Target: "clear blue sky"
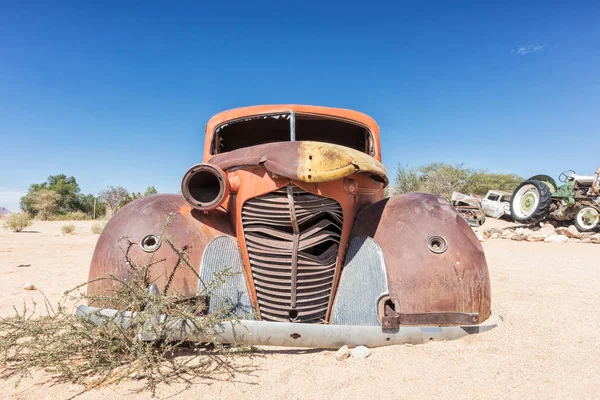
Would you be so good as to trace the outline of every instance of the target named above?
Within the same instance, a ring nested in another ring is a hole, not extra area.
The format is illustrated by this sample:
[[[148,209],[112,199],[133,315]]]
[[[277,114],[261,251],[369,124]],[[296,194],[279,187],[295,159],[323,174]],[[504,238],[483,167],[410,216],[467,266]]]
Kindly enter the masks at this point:
[[[240,2],[96,2],[0,2],[0,205],[15,209],[15,199],[34,182],[43,182],[49,174],[75,175],[84,193],[96,193],[107,185],[120,185],[137,192],[152,184],[161,192],[177,192],[183,172],[201,159],[205,122],[216,112],[240,106],[270,103],[302,103],[358,109],[374,117],[381,127],[384,162],[391,174],[397,163],[417,165],[434,161],[460,162],[494,172],[514,172],[524,176],[573,169],[582,174],[592,174],[600,163],[600,2],[371,2]]]

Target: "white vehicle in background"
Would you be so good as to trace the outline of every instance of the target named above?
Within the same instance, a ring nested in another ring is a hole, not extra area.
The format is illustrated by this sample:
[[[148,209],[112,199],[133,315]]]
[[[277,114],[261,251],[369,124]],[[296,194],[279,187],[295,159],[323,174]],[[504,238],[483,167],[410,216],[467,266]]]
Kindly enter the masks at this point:
[[[512,193],[507,192],[498,190],[489,190],[485,197],[481,202],[484,213],[488,216],[494,218],[500,218],[505,215],[511,215],[510,206],[510,201],[512,197]]]

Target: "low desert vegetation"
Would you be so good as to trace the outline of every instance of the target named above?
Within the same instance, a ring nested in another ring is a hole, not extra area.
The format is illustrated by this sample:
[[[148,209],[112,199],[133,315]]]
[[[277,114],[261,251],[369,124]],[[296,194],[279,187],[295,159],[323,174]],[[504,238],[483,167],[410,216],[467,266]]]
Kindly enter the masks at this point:
[[[100,234],[103,230],[105,226],[105,222],[97,222],[92,225],[90,229],[93,234]]]
[[[461,192],[467,194],[485,195],[489,189],[501,190],[512,192],[524,179],[516,174],[498,174],[490,173],[484,170],[477,170],[466,167],[462,164],[451,164],[440,162],[436,162],[417,167],[399,165],[396,170],[396,174],[392,190],[393,194],[401,194],[409,192],[421,192],[434,194],[449,199],[454,191]]]
[[[20,232],[26,228],[32,225],[33,221],[32,217],[28,213],[23,212],[19,213],[14,213],[6,216],[2,219],[4,228],[13,232]]]
[[[88,296],[81,290],[87,283],[67,292],[59,304],[53,307],[46,299],[43,316],[39,316],[35,303],[16,310],[14,316],[0,319],[0,379],[17,378],[17,384],[33,372],[41,370],[50,374],[52,383],[69,383],[82,385],[82,391],[127,380],[135,380],[142,383],[140,390],[147,390],[153,395],[158,385],[178,383],[193,384],[196,378],[212,380],[233,378],[237,373],[251,372],[251,366],[241,361],[240,357],[251,354],[250,348],[236,345],[224,346],[217,340],[214,328],[223,323],[238,323],[227,306],[209,313],[206,308],[206,299],[223,285],[226,272],[214,275],[212,282],[203,282],[190,262],[185,248],[178,248],[162,229],[160,240],[178,256],[174,266],[165,266],[166,259],[158,259],[153,252],[142,265],[128,257],[132,249],[139,245],[124,237],[119,241],[123,256],[122,262],[130,269],[130,277],[126,282],[113,275],[107,275],[97,280],[108,280],[114,290],[104,295]],[[153,269],[171,270],[167,282],[186,269],[192,269],[204,287],[192,299],[165,288],[162,294],[149,289],[152,282]],[[127,311],[116,316],[108,316],[97,311],[85,317],[74,315],[71,304],[100,304]],[[191,343],[192,335],[208,336],[208,344]],[[164,329],[167,323],[156,323],[163,320],[168,321],[168,325],[175,328],[171,330]]]
[[[74,234],[76,229],[75,225],[71,224],[69,224],[61,227],[61,232],[62,230],[63,235],[72,234]]]
[[[81,211],[75,211],[73,212],[69,212],[63,215],[56,215],[52,218],[53,220],[64,221],[81,221],[93,219],[90,216],[85,213]]]

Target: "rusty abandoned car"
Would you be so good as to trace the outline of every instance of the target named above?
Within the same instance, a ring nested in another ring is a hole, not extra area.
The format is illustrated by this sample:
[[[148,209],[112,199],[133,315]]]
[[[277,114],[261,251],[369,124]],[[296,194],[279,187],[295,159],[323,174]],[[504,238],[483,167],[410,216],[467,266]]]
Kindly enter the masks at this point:
[[[314,106],[278,105],[248,107],[226,111],[212,117],[207,124],[203,160],[183,174],[181,194],[161,194],[138,199],[114,214],[99,238],[91,264],[90,281],[109,273],[126,280],[130,271],[116,242],[126,234],[139,245],[132,247],[130,257],[141,260],[151,252],[168,261],[152,273],[160,293],[177,256],[157,238],[169,213],[175,215],[166,233],[185,248],[200,277],[187,269],[176,275],[170,287],[186,296],[194,296],[215,273],[227,267],[236,274],[229,274],[224,285],[209,297],[209,312],[227,302],[245,327],[219,326],[214,330],[223,343],[238,341],[251,344],[335,348],[345,344],[373,346],[454,339],[491,329],[496,325],[482,324],[490,315],[491,302],[490,281],[484,251],[471,228],[449,202],[431,194],[413,193],[383,198],[388,179],[381,157],[379,127],[371,117],[356,111]],[[97,280],[88,284],[88,294],[100,294],[110,290],[110,282]],[[88,315],[104,305],[79,306],[79,315]],[[120,311],[101,309],[108,316]]]

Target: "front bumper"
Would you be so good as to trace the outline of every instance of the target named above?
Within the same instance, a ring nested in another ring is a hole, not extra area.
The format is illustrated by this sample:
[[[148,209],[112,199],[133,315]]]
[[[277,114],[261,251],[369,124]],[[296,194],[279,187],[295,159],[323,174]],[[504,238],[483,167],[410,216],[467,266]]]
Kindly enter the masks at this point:
[[[163,315],[148,319],[153,323],[142,327],[139,338],[150,341],[158,339],[157,332],[161,332],[163,336],[176,341],[180,340],[202,342],[208,342],[215,338],[222,344],[239,344],[269,346],[307,347],[312,348],[336,349],[344,345],[351,347],[362,345],[369,347],[377,347],[404,344],[419,344],[435,341],[456,340],[468,335],[486,332],[496,327],[496,324],[442,327],[420,326],[403,326],[397,329],[389,330],[383,329],[379,326],[365,326],[271,322],[247,320],[234,321],[222,323],[202,332],[198,332],[191,321]],[[125,328],[131,327],[136,316],[131,312],[97,308],[81,305],[74,310],[76,315],[88,319],[97,325],[116,323]]]

